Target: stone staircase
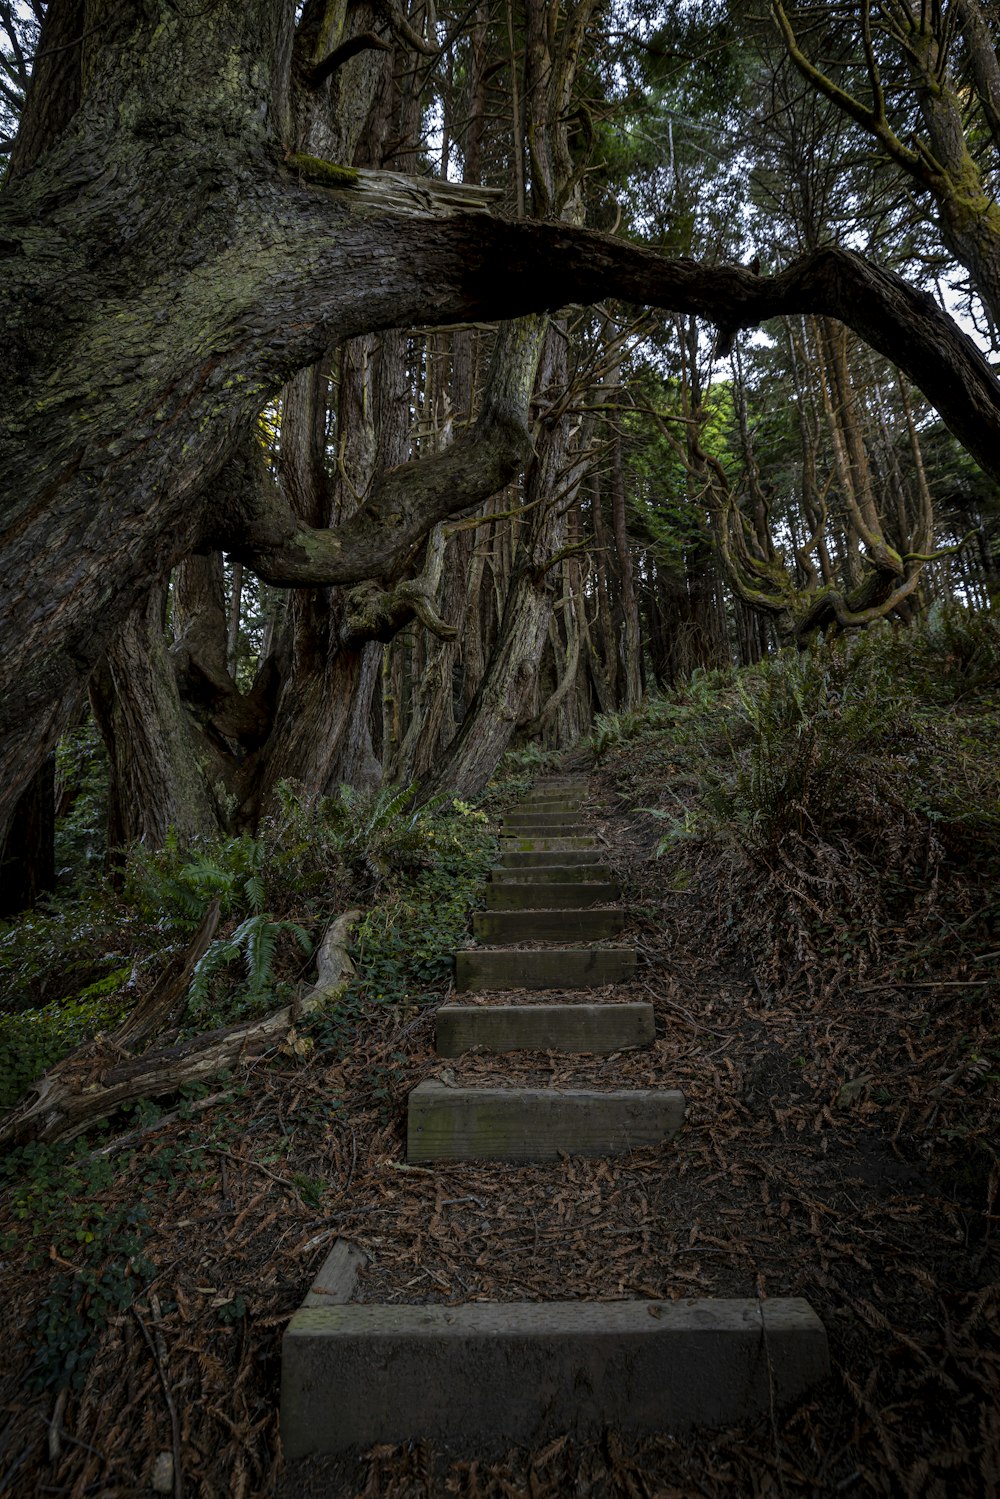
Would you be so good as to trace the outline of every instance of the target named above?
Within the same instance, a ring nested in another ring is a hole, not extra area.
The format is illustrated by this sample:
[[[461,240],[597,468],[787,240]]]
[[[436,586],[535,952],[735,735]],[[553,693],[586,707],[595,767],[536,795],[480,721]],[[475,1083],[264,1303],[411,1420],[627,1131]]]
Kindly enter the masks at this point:
[[[568,1430],[581,1439],[613,1427],[632,1432],[678,1432],[696,1424],[720,1425],[760,1415],[796,1397],[829,1371],[825,1331],[807,1303],[797,1299],[474,1303],[458,1306],[350,1305],[360,1259],[351,1246],[338,1242],[301,1309],[290,1322],[283,1345],[282,1434],[289,1458],[417,1437],[496,1451],[516,1443],[536,1445]],[[436,1048],[441,1058],[529,1050],[612,1054],[653,1043],[654,1007],[645,1001],[579,996],[633,979],[640,955],[615,941],[625,929],[625,913],[613,906],[621,894],[583,820],[585,777],[552,777],[504,820],[500,867],[493,871],[484,910],[473,919],[477,946],[456,954],[455,989],[476,995],[477,1003],[446,1003],[437,1012]],[[466,1161],[546,1162],[565,1155],[603,1157],[651,1146],[666,1148],[684,1123],[685,1099],[676,1089],[472,1088],[433,1077],[415,1087],[408,1100],[407,1161],[411,1164]],[[552,1001],[538,1001],[524,991],[553,990]]]

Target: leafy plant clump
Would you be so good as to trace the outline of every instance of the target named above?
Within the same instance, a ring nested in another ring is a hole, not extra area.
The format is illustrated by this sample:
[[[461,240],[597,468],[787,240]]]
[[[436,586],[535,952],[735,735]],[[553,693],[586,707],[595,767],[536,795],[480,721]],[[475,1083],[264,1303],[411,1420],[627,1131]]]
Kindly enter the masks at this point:
[[[469,912],[478,899],[489,868],[496,856],[496,839],[485,813],[459,801],[448,809],[433,810],[427,827],[435,857],[403,884],[386,891],[366,913],[356,930],[350,953],[358,970],[336,1012],[316,1016],[310,1023],[310,1033],[319,1044],[340,1047],[342,1036],[366,1010],[394,1007],[403,1016],[440,997],[440,989],[450,981],[454,949],[466,943]]]
[[[319,1045],[343,1057],[357,1052],[359,1031],[378,1012],[409,1013],[439,995],[450,979],[452,952],[465,938],[469,912],[497,850],[487,814],[461,802],[413,810],[411,794],[362,800],[364,837],[358,837],[356,819],[339,828],[328,807],[308,808],[289,790],[278,818],[255,839],[242,838],[137,857],[131,866],[122,905],[183,948],[207,899],[218,899],[225,913],[224,931],[207,950],[188,995],[185,1026],[235,1013],[254,989],[244,967],[250,958],[251,935],[265,920],[277,933],[278,950],[269,957],[276,997],[290,953],[300,971],[306,963],[298,938],[302,932],[317,937],[331,914],[362,894],[372,902],[352,944],[356,973],[337,1006],[314,1013],[301,1025],[294,1056],[307,1059]],[[37,1270],[42,1291],[25,1327],[37,1354],[28,1380],[35,1391],[80,1390],[105,1329],[130,1309],[144,1319],[143,1299],[157,1275],[150,1225],[160,1217],[153,1202],[213,1161],[212,1131],[241,1129],[239,1110],[219,1114],[193,1147],[166,1136],[162,1144],[147,1141],[133,1150],[127,1136],[114,1156],[101,1154],[92,1137],[69,1145],[34,1145],[10,1153],[1,1167],[7,1234],[0,1249]],[[68,1046],[98,1021],[110,1027],[134,999],[107,981],[107,995],[78,996],[86,1013],[75,1032],[58,1032]],[[368,1092],[388,1118],[393,1080],[388,1067],[368,1078]],[[322,1184],[300,1172],[290,1179],[304,1200],[320,1202]],[[238,1320],[247,1309],[241,1296],[219,1311],[220,1320]],[[156,1122],[156,1109],[140,1102],[132,1115],[139,1127]],[[68,1025],[72,1005],[52,1006],[61,1026]],[[317,874],[326,872],[325,901],[320,898]],[[324,1121],[337,1101],[324,1102]],[[128,1190],[114,1180],[124,1172]]]

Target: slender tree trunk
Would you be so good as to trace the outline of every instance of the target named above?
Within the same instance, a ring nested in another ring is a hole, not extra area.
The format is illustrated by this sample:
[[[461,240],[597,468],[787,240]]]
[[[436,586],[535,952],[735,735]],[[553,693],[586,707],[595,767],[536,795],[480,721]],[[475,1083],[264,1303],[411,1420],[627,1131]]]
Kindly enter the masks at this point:
[[[641,649],[639,618],[636,604],[632,560],[627,531],[625,488],[620,435],[616,432],[612,442],[611,463],[611,483],[614,535],[620,575],[623,624],[623,638],[622,643],[624,678],[623,707],[628,711],[638,706],[642,696],[640,659]]]

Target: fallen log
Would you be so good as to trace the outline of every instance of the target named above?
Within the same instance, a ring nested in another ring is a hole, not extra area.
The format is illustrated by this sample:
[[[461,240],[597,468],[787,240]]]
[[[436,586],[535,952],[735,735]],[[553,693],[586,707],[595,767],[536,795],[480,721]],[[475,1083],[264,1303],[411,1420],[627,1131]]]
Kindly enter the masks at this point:
[[[31,1143],[71,1140],[128,1102],[174,1094],[185,1084],[201,1082],[280,1045],[301,1018],[341,996],[354,969],[345,945],[351,928],[360,917],[360,910],[347,911],[330,924],[317,952],[317,982],[304,996],[262,1018],[217,1029],[159,1049],[133,1056],[123,1043],[147,1036],[158,1017],[167,1019],[177,1001],[179,984],[185,992],[195,965],[208,946],[219,917],[210,907],[183,962],[172,967],[170,979],[159,982],[115,1031],[95,1037],[46,1072],[0,1122],[0,1152]]]

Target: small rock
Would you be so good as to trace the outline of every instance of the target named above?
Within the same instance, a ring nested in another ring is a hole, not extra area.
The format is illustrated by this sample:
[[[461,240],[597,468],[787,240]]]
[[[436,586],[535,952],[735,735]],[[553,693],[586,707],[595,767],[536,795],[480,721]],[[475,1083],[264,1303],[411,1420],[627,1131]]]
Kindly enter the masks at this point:
[[[172,1451],[163,1451],[158,1454],[154,1464],[152,1479],[152,1489],[158,1494],[172,1494],[174,1489],[174,1463]]]

